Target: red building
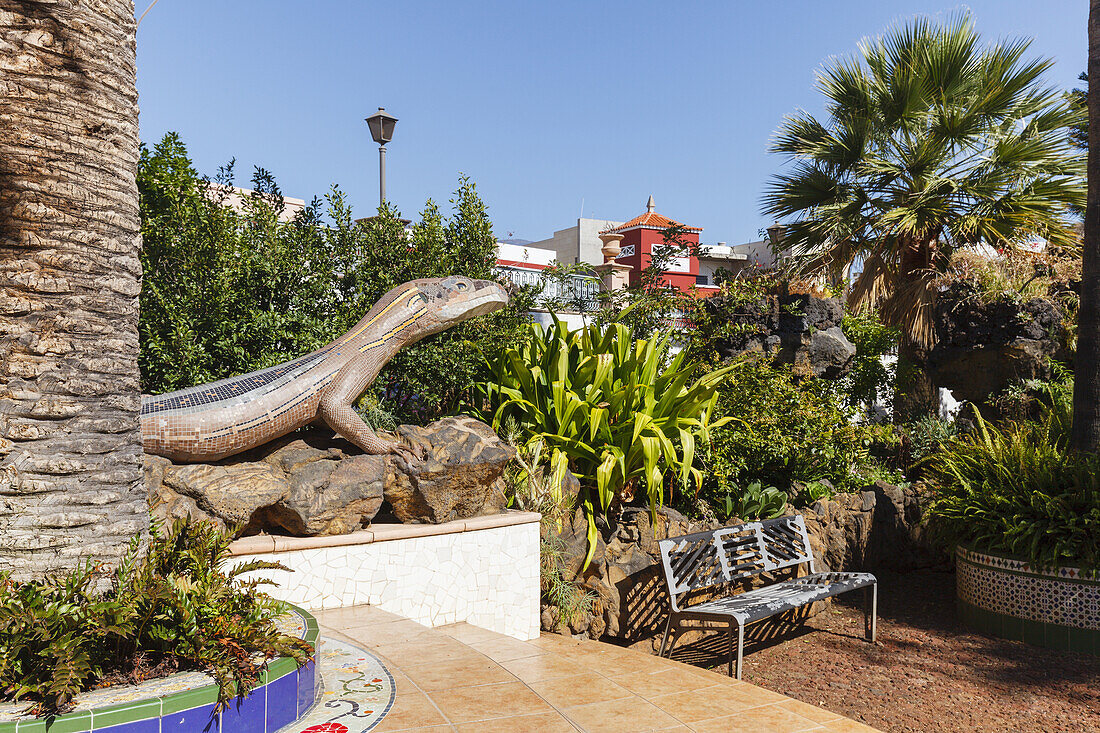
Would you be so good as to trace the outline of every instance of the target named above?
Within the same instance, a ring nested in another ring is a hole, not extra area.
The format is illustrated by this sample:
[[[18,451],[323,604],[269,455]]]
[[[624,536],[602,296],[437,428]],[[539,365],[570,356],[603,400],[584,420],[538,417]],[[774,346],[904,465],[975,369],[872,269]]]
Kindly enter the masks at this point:
[[[663,234],[669,227],[676,226],[682,227],[681,242],[690,243],[693,251],[698,245],[701,228],[683,225],[656,212],[653,197],[649,197],[645,213],[611,229],[622,234],[621,251],[615,262],[632,266],[629,276],[631,285],[636,285],[641,271],[650,264],[655,248],[659,252],[661,247],[666,246]],[[662,277],[662,281],[685,292],[696,287],[699,270],[699,261],[687,249],[674,258]]]

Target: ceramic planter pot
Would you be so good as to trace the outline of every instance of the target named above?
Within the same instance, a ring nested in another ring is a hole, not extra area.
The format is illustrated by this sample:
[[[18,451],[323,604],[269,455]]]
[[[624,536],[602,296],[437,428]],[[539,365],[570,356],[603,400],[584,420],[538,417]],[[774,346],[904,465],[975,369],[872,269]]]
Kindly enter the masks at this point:
[[[1086,577],[1076,568],[1063,567],[1048,571],[1035,569],[1028,562],[1021,559],[978,552],[960,546],[957,551],[957,595],[959,616],[965,625],[977,631],[1008,639],[1022,641],[1038,646],[1100,655],[1100,580]]]

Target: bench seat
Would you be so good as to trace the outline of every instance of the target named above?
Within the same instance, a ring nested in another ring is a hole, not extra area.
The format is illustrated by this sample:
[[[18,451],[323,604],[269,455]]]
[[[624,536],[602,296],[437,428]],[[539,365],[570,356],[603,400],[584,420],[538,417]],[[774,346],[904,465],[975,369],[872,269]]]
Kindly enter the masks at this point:
[[[741,624],[750,623],[852,590],[872,586],[877,582],[874,575],[866,573],[818,573],[761,587],[739,594],[693,605],[681,611],[680,615],[687,617],[695,615],[733,617]]]

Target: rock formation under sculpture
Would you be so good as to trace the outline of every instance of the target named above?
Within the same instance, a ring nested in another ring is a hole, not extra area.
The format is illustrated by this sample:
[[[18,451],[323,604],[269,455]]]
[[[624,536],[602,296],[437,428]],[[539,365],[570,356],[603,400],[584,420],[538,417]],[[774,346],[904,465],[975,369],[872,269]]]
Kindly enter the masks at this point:
[[[211,520],[224,528],[245,524],[245,535],[263,531],[301,536],[345,534],[367,526],[383,506],[383,499],[389,500],[394,515],[403,522],[441,522],[501,511],[504,504],[502,475],[515,450],[497,437],[490,427],[472,418],[443,418],[425,427],[402,426],[398,431],[422,450],[425,459],[410,463],[398,456],[368,455],[328,430],[317,428],[270,443],[229,459],[209,464],[177,464],[159,456],[145,456],[145,477],[154,515],[165,521],[184,516]]]

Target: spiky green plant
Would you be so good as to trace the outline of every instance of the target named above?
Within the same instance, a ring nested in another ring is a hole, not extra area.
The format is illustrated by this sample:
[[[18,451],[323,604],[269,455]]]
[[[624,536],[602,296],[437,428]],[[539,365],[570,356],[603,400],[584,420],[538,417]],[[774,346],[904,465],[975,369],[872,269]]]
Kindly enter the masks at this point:
[[[606,511],[615,503],[632,501],[638,489],[644,489],[651,511],[665,502],[666,491],[678,484],[685,492],[699,487],[703,476],[694,465],[696,441],[708,439],[717,386],[730,369],[724,368],[696,377],[696,366],[687,362],[684,353],[671,354],[669,334],[659,338],[635,340],[631,328],[618,323],[572,331],[556,316],[547,329],[533,323],[519,346],[507,350],[501,358],[485,361],[489,378],[478,385],[484,408],[482,414],[498,429],[508,420],[514,420],[528,442],[544,441],[553,471],[567,464],[584,485],[582,500],[589,522],[589,562],[595,546],[595,514]]]

